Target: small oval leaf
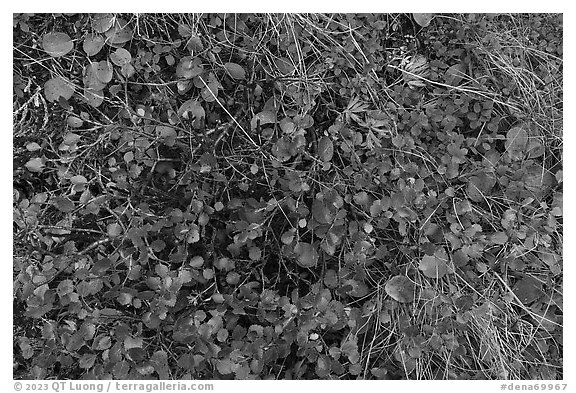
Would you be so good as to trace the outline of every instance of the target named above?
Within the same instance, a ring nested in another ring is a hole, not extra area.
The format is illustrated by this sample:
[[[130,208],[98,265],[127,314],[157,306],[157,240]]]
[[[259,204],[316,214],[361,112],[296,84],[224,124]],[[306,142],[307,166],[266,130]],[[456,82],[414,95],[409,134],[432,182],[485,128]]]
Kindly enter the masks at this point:
[[[116,51],[110,54],[110,60],[116,65],[120,67],[124,66],[126,64],[130,63],[132,59],[130,52],[123,48],[118,48]]]
[[[318,154],[321,160],[325,162],[328,162],[332,160],[334,149],[333,143],[330,137],[326,136],[323,136],[318,142]]]
[[[229,75],[234,79],[241,80],[246,78],[246,73],[244,69],[239,65],[238,64],[229,62],[229,63],[224,64],[224,67]]]
[[[107,235],[113,238],[120,236],[122,233],[122,227],[117,223],[112,223],[107,226]]]
[[[417,24],[421,26],[422,27],[427,27],[430,23],[434,17],[434,13],[412,13],[413,17]]]
[[[105,41],[101,35],[97,34],[89,34],[84,40],[83,45],[83,49],[88,56],[93,56],[97,54],[101,50],[104,45]]]
[[[99,62],[91,62],[84,68],[83,75],[83,83],[86,88],[90,88],[96,90],[102,90],[106,87],[106,83],[100,80],[98,76],[99,72],[98,73],[99,67]]]
[[[319,256],[316,247],[310,243],[304,242],[298,242],[294,248],[294,252],[296,253],[297,258],[297,262],[300,266],[308,268],[316,266]]]
[[[112,80],[113,70],[113,68],[109,61],[101,61],[97,63],[96,74],[98,79],[102,82],[106,84]]]
[[[78,128],[82,126],[84,122],[83,121],[82,119],[76,116],[69,116],[67,119],[67,124],[72,128]]]
[[[37,173],[41,173],[43,170],[45,166],[43,161],[42,158],[37,157],[29,160],[25,165],[26,168],[31,172]]]
[[[74,175],[70,180],[72,184],[77,185],[84,185],[88,183],[88,181],[84,176],[80,175]]]
[[[284,76],[290,75],[295,71],[295,67],[289,59],[285,57],[281,57],[275,61],[276,69]]]

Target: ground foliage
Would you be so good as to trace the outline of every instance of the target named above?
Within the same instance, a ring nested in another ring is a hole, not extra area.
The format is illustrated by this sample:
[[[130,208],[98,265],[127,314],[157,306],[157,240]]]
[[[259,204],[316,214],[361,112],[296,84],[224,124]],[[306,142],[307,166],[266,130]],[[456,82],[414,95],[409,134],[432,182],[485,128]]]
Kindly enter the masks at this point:
[[[162,14],[14,14],[14,128],[13,147],[14,169],[14,374],[16,378],[215,379],[562,379],[562,19],[561,15],[303,14]]]

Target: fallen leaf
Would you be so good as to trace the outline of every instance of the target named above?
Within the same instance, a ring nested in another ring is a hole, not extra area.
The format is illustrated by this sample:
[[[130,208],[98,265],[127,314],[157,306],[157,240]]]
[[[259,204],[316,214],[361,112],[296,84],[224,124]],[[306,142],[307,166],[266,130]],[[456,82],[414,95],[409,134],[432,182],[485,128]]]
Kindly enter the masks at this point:
[[[244,69],[239,65],[235,63],[229,63],[224,63],[224,67],[229,75],[234,79],[241,80],[246,78],[246,73]]]

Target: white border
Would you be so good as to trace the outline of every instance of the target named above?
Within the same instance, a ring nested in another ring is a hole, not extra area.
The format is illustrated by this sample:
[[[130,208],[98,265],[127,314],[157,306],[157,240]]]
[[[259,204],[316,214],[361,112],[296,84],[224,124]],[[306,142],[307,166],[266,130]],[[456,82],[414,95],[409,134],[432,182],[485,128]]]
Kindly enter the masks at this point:
[[[197,0],[148,3],[129,1],[100,1],[81,3],[77,1],[53,2],[36,0],[3,4],[9,11],[2,14],[4,22],[3,26],[2,53],[11,53],[12,12],[49,12],[57,10],[71,10],[85,12],[198,12],[418,12],[426,11],[445,12],[564,12],[564,49],[566,108],[575,108],[573,96],[574,89],[573,64],[574,26],[571,22],[575,21],[566,3],[550,1],[522,1],[428,2],[422,0],[407,2],[390,1],[366,2],[350,1],[337,3],[328,1],[294,0],[282,2],[265,0],[245,2],[231,0],[214,2]],[[272,389],[279,391],[296,389],[309,390],[318,389],[349,393],[353,389],[361,389],[365,391],[395,391],[410,392],[419,390],[449,392],[497,392],[505,381],[274,381],[213,381],[217,392],[268,392]],[[573,181],[569,177],[574,167],[575,154],[570,154],[571,147],[575,147],[574,122],[569,113],[564,119],[566,131],[564,145],[569,154],[565,156],[564,216],[564,241],[568,246],[564,248],[564,277],[574,277],[574,235],[575,211]],[[0,357],[0,368],[3,382],[0,387],[13,391],[12,372],[12,305],[7,301],[12,294],[12,275],[7,272],[2,277],[3,282],[0,306],[5,323],[0,324],[0,334],[6,346]],[[576,327],[573,322],[574,286],[564,285],[564,328],[566,333],[564,337],[564,381],[549,381],[553,383],[568,383],[567,392],[576,390],[574,376],[574,339],[571,334]],[[4,140],[0,144],[2,161],[7,167],[12,168],[11,134],[12,126],[12,94],[10,64],[5,63],[5,74],[7,80],[1,106],[5,128],[0,134]],[[0,171],[0,181],[5,184],[2,194],[2,230],[4,242],[1,250],[12,250],[12,229],[8,224],[12,222],[11,201],[11,183],[8,170]],[[6,271],[11,267],[12,253],[5,259]],[[538,384],[543,381],[531,381]]]

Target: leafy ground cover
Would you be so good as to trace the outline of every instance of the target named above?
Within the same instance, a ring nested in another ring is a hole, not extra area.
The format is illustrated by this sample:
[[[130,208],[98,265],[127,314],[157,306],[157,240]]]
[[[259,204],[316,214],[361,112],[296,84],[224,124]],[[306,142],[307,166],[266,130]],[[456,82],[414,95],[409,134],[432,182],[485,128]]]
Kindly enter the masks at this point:
[[[562,16],[550,14],[495,15],[369,14],[161,14],[14,14],[13,114],[14,378],[76,379],[562,379]]]

